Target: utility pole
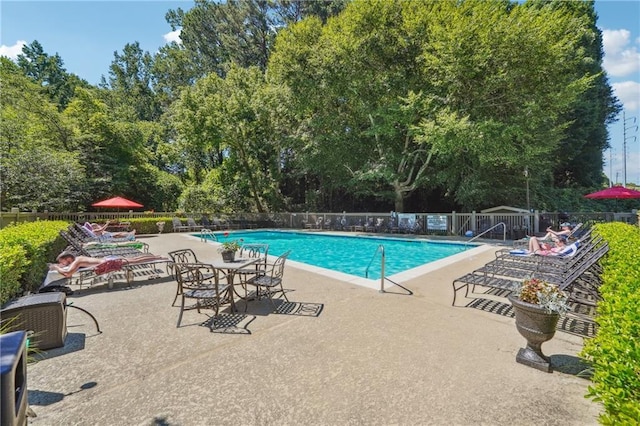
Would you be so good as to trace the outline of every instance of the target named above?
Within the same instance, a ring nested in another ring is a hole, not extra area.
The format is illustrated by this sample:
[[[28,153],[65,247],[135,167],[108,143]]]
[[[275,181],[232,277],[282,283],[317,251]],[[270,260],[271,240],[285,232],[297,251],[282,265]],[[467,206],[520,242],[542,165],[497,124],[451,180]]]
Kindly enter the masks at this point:
[[[634,123],[636,123],[636,117],[625,118],[625,113],[623,110],[623,186],[626,187],[627,181],[627,171],[626,164],[627,156],[626,154],[627,140],[637,140],[637,136],[627,136],[627,131],[633,129],[633,133],[638,132],[638,125]],[[631,125],[627,126],[627,121],[631,121]]]
[[[609,177],[609,181],[610,185],[608,186],[612,187],[613,185],[613,176],[612,157],[612,153],[613,149],[611,146],[609,149],[609,170],[610,168]]]

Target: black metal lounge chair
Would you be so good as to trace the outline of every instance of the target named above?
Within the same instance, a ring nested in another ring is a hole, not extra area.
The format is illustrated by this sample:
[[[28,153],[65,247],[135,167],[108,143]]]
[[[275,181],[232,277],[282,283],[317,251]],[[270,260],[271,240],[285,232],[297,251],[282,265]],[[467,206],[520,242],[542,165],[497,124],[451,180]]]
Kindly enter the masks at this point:
[[[593,288],[597,285],[599,270],[598,262],[608,251],[608,245],[605,243],[599,246],[579,263],[565,272],[555,273],[536,270],[524,271],[528,274],[523,278],[530,278],[532,277],[544,279],[559,286],[563,290],[567,289],[579,279],[581,284]],[[502,290],[511,291],[515,283],[522,281],[523,277],[520,272],[514,275],[490,274],[482,272],[474,271],[456,279],[451,283],[454,291],[452,305],[455,306],[457,292],[463,288],[465,289],[465,297],[468,297],[470,288],[472,293],[475,293],[477,286]]]

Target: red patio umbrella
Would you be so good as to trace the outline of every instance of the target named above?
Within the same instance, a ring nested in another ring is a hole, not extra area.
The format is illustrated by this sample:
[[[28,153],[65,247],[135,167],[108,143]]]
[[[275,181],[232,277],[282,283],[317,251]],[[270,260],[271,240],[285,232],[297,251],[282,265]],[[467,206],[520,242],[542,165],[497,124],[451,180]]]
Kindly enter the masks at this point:
[[[97,202],[92,204],[93,207],[100,207],[123,208],[139,208],[143,207],[143,205],[125,198],[117,196],[119,197],[114,197],[109,199]]]
[[[636,199],[640,198],[640,191],[639,191],[621,186],[614,186],[609,188],[589,194],[585,195],[585,198],[596,199]]]

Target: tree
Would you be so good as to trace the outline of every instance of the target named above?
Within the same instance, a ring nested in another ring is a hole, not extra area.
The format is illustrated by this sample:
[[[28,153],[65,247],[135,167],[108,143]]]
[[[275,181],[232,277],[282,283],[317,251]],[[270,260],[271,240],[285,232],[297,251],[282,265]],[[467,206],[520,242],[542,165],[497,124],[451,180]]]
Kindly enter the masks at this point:
[[[173,122],[178,135],[177,141],[185,157],[185,164],[194,183],[201,184],[207,171],[221,167],[220,179],[226,190],[248,195],[250,209],[260,212],[266,211],[269,204],[282,203],[278,188],[282,163],[271,108],[283,96],[276,90],[267,88],[262,72],[256,66],[246,69],[232,65],[225,79],[212,74],[198,81],[193,88],[183,91],[181,98],[172,107]]]
[[[143,52],[138,42],[131,44],[126,44],[121,55],[114,51],[114,60],[110,66],[108,86],[103,76],[102,87],[109,87],[110,101],[111,107],[114,111],[123,110],[120,115],[121,119],[148,121],[157,120],[161,113],[160,106],[151,86],[152,82],[153,57],[147,52]]]
[[[595,76],[593,84],[580,94],[563,118],[569,125],[555,155],[558,161],[553,170],[555,186],[568,188],[581,187],[599,187],[602,183],[603,151],[608,148],[607,124],[611,124],[622,108],[619,102],[613,94],[602,65],[603,56],[602,33],[596,25],[597,18],[593,1],[568,2],[553,0],[530,0],[526,5],[533,8],[547,8],[588,20],[584,23],[588,28],[581,38],[579,45],[585,54],[585,59],[573,70],[578,75],[590,75]]]
[[[43,147],[39,147],[35,149],[23,150],[14,154],[1,163],[0,169],[4,196],[3,205],[8,205],[30,210],[75,211],[82,208],[82,202],[86,195],[84,168],[79,162],[77,154],[68,152],[56,151]]]
[[[186,12],[179,8],[168,12],[166,17],[173,30],[181,28],[181,39],[186,50],[192,52],[192,57],[198,61],[202,75],[213,72],[223,77],[226,73],[230,62],[243,67],[255,66],[265,71],[277,32],[289,24],[309,16],[319,16],[325,22],[328,17],[339,14],[346,4],[346,0],[318,0],[314,1],[296,0],[230,0],[223,2],[196,0],[193,8]]]
[[[74,153],[69,151],[72,137],[72,133],[54,104],[42,90],[41,86],[23,74],[19,67],[6,58],[0,58],[0,77],[3,87],[0,93],[0,182],[0,205],[32,209],[76,209],[84,191],[84,172]]]
[[[63,60],[57,53],[53,56],[48,55],[44,50],[41,44],[36,40],[30,44],[23,46],[22,53],[17,58],[17,63],[26,76],[41,85],[49,97],[51,101],[55,103],[60,111],[66,107],[72,98],[74,93],[75,87],[89,87],[88,83],[74,74],[69,74],[63,66]]]
[[[306,163],[323,179],[339,170],[338,163],[351,171],[350,185],[395,201],[396,211],[402,211],[402,202],[418,190],[440,190],[460,205],[470,207],[514,197],[514,189],[520,186],[516,179],[526,167],[535,172],[535,185],[549,184],[557,150],[568,124],[564,116],[576,98],[593,82],[594,76],[576,71],[586,57],[578,47],[582,38],[590,32],[587,18],[549,9],[535,10],[507,2],[457,1],[432,2],[371,1],[350,3],[345,12],[322,27],[318,22],[304,21],[284,31],[278,39],[269,70],[270,75],[291,87],[300,116],[299,129],[305,129],[302,156],[310,151],[333,166],[314,161]]]

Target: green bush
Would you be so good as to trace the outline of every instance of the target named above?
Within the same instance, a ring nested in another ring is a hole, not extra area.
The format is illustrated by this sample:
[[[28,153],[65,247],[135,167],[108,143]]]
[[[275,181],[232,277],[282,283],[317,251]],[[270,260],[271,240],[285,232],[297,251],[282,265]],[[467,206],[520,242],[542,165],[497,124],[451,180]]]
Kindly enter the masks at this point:
[[[640,418],[640,228],[621,223],[596,224],[595,232],[603,237],[609,244],[610,249],[608,255],[602,262],[603,267],[602,284],[600,291],[602,298],[597,307],[597,316],[598,330],[596,336],[586,342],[581,355],[591,362],[593,369],[592,385],[587,396],[603,404],[604,410],[599,419],[601,423],[606,425],[623,424],[640,424]]]
[[[52,261],[58,253],[64,249],[66,242],[59,236],[59,231],[68,227],[68,223],[63,221],[37,221],[24,223],[14,226],[10,226],[0,230],[0,249],[2,253],[0,257],[0,269],[2,281],[2,289],[0,303],[4,303],[10,299],[26,291],[35,292],[40,287],[47,273],[47,263]]]
[[[18,245],[8,244],[3,244],[0,240],[0,277],[2,284],[0,287],[0,304],[3,304],[14,296],[20,293],[21,288],[20,279],[29,263],[24,248]]]
[[[172,225],[172,218],[164,217],[157,217],[153,218],[139,218],[130,220],[132,229],[136,229],[136,234],[158,234],[157,222],[165,222],[163,233],[173,232]]]

